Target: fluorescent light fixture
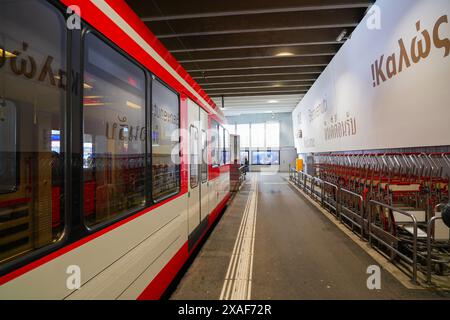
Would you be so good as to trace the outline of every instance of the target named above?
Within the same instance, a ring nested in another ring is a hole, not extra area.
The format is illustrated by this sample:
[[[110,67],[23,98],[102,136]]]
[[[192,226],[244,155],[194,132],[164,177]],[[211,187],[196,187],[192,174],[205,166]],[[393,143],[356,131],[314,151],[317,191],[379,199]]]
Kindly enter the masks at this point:
[[[89,106],[105,106],[106,104],[102,102],[96,102],[92,103],[85,103],[82,105],[86,107]]]
[[[129,101],[126,102],[127,107],[134,109],[142,109],[142,106],[139,105]]]
[[[12,58],[17,57],[16,55],[12,53],[0,48],[0,56],[7,58]]]
[[[269,100],[268,103],[271,104],[275,104],[279,102],[278,100]]]
[[[94,88],[90,85],[86,83],[83,84],[84,89],[91,89]],[[55,75],[54,77],[55,79],[60,81],[61,79],[62,78],[58,75]],[[0,50],[0,54],[1,56],[1,52]]]
[[[273,111],[265,111],[264,113],[268,114],[273,113]]]
[[[344,39],[347,34],[347,30],[345,28],[336,39],[337,42],[341,42],[343,39],[344,41]]]
[[[103,96],[86,96],[83,98],[88,99],[102,99],[105,97]]]
[[[279,57],[284,57],[293,56],[294,54],[290,52],[279,52],[281,53],[277,53],[276,56]]]

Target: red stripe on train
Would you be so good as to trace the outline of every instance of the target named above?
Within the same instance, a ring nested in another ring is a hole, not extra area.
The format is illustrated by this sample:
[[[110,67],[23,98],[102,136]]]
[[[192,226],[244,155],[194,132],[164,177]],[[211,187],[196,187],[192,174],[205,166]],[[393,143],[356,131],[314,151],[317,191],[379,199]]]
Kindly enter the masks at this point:
[[[163,205],[180,197],[186,193],[181,193],[173,197],[165,200],[151,207],[146,209],[107,227],[92,234],[88,235],[88,236],[68,245],[43,257],[9,273],[1,277],[0,278],[0,286],[28,272],[53,260],[95,239],[137,218],[145,214],[149,213],[155,209]]]

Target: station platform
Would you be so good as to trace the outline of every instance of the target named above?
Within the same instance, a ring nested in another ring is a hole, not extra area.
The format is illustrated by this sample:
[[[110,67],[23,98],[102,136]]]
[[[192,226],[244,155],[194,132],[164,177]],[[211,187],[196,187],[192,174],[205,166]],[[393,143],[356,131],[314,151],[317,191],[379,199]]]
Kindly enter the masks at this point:
[[[170,299],[215,299],[250,300],[355,299],[433,299],[449,298],[447,294],[427,289],[409,289],[381,265],[381,289],[370,290],[367,285],[368,274],[367,267],[379,264],[292,186],[288,181],[287,175],[281,174],[268,175],[263,173],[249,173],[241,190],[235,197],[172,293]]]

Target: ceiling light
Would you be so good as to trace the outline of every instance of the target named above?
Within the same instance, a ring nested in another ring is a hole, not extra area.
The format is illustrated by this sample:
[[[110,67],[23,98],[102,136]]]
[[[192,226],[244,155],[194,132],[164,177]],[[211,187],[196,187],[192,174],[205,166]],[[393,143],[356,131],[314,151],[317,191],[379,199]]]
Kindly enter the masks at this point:
[[[143,108],[139,105],[129,101],[126,102],[127,107],[134,109],[141,109]]]
[[[268,103],[270,104],[274,104],[280,102],[277,100],[269,100]]]
[[[290,52],[279,52],[281,53],[277,53],[276,56],[279,57],[284,57],[293,56],[294,54]]]
[[[270,114],[268,113],[273,113],[273,111],[266,111],[263,113]]]
[[[346,35],[347,35],[347,31],[345,28],[339,35],[336,39],[337,42],[339,42],[343,41]]]
[[[87,103],[83,103],[84,108],[85,107],[92,106],[106,106],[106,104],[102,102],[94,102],[90,103],[91,102]]]
[[[105,97],[103,96],[85,96],[84,99],[102,99]]]

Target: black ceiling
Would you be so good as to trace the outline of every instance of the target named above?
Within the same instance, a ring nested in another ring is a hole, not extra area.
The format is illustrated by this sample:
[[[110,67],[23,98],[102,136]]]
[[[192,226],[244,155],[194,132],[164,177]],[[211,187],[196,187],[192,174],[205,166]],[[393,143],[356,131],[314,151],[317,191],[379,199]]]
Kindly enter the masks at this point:
[[[350,35],[374,0],[215,0],[153,0],[149,1],[135,0],[125,0],[174,56],[211,97],[226,96],[305,93],[311,86],[344,42],[336,40],[345,29]]]

